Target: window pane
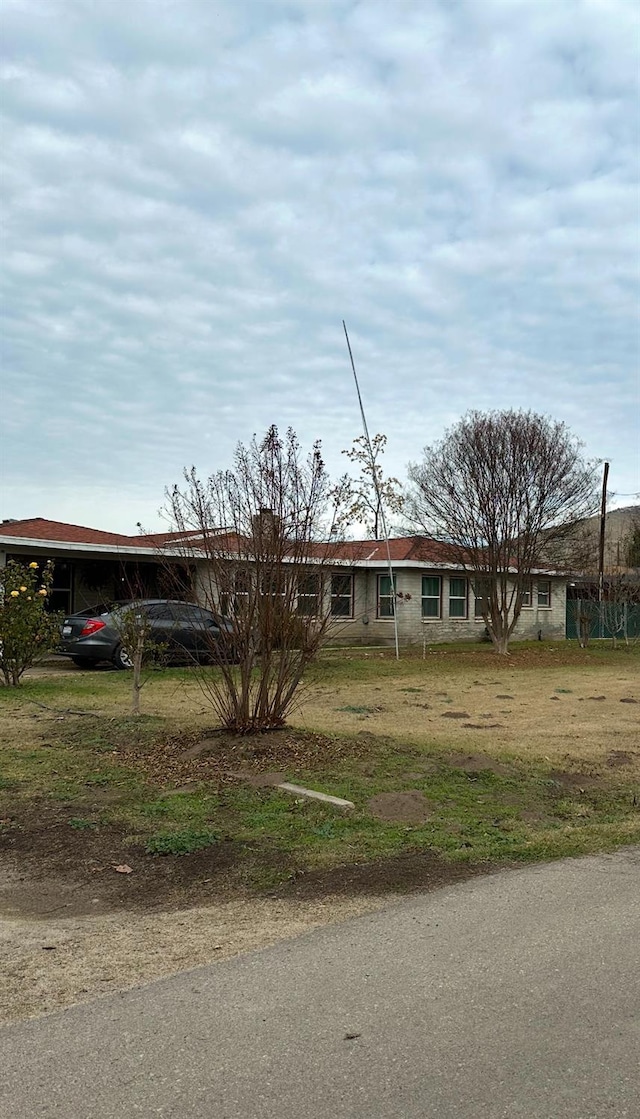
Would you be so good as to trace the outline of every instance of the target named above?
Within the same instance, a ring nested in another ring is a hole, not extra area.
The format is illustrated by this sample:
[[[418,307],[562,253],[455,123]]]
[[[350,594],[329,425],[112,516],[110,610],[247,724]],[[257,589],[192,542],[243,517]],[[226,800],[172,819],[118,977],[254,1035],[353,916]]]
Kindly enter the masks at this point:
[[[422,576],[422,617],[440,618],[440,596],[441,582],[439,576]]]
[[[550,605],[551,595],[551,586],[550,581],[546,580],[538,582],[538,605],[545,607]]]
[[[351,596],[351,589],[352,579],[351,575],[337,575],[333,574],[331,581],[331,594],[335,596],[343,596],[341,595]]]
[[[449,616],[456,618],[466,618],[467,614],[467,582],[466,578],[452,577],[449,581]]]
[[[352,587],[353,589],[352,576],[349,574],[334,574],[331,578],[331,614],[335,617],[352,617]]]
[[[395,587],[395,575],[392,584],[391,577],[387,575],[380,575],[378,578],[378,617],[385,618],[394,617]]]
[[[423,597],[439,597],[440,593],[440,577],[429,577],[423,576],[422,581],[422,593]]]
[[[531,584],[529,583],[523,587],[521,601],[522,607],[529,607],[532,605]]]
[[[299,576],[298,581],[297,613],[307,616],[315,616],[318,612],[318,602],[320,590],[320,581],[318,572],[311,572]]]

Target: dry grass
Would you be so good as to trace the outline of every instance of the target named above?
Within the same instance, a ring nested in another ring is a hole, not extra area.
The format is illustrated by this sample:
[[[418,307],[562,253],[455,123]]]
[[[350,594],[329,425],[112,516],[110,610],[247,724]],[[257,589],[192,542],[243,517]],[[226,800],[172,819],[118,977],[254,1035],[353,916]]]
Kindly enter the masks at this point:
[[[488,669],[471,664],[470,671],[440,671],[434,678],[427,663],[424,670],[383,680],[373,679],[329,687],[314,686],[306,693],[292,719],[295,724],[328,732],[351,734],[360,730],[439,748],[479,750],[495,756],[507,754],[525,759],[563,760],[568,753],[597,764],[605,762],[613,750],[638,750],[640,743],[640,686],[637,658],[631,661],[525,669],[496,664]],[[637,704],[620,701],[635,699]],[[450,717],[459,713],[465,718]]]

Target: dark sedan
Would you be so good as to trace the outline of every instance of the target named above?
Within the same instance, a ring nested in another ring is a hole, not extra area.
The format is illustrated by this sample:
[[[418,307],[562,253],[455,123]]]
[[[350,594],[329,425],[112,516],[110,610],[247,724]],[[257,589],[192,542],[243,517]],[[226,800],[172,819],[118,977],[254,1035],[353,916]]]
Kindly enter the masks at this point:
[[[164,660],[174,663],[188,663],[216,658],[216,651],[226,653],[230,644],[231,625],[218,619],[209,611],[194,604],[170,600],[146,600],[104,604],[81,611],[65,618],[61,630],[61,642],[56,651],[59,655],[68,656],[79,668],[91,668],[102,662],[109,662],[119,669],[132,668],[132,661],[122,645],[121,635],[123,619],[129,609],[141,614],[146,625],[148,643],[159,646]]]

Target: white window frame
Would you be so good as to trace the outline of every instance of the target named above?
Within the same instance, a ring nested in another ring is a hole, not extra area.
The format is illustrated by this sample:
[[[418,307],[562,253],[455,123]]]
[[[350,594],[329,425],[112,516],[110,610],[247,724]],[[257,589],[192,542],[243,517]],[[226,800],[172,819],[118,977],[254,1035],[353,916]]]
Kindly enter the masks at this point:
[[[332,572],[331,576],[330,595],[330,609],[331,617],[336,618],[347,618],[352,619],[354,616],[354,576],[353,572]],[[349,591],[348,595],[342,592],[338,593],[334,592],[334,579],[349,580]],[[334,604],[348,600],[348,613],[338,612],[334,610]]]
[[[318,617],[320,610],[320,606],[322,599],[322,583],[320,572],[311,570],[298,575],[297,592],[296,610],[299,615],[306,617]],[[310,592],[300,588],[311,580],[315,581],[316,590]],[[301,606],[308,606],[312,599],[311,609],[301,609]]]
[[[382,573],[377,576],[376,597],[376,616],[378,620],[393,620],[395,613],[395,606],[397,591],[397,576],[394,574],[390,592],[386,594],[381,594],[381,582],[383,579],[392,580],[390,575]],[[381,603],[383,599],[390,601],[391,610],[389,614],[381,613]]]
[[[468,620],[468,608],[469,586],[469,581],[466,577],[460,576],[450,576],[449,580],[448,609],[449,619],[455,621],[463,621]],[[464,582],[465,586],[465,592],[464,596],[452,595],[452,582]],[[464,614],[451,614],[451,608],[452,602],[464,602]]]
[[[439,575],[435,575],[424,573],[421,577],[421,617],[424,622],[436,621],[441,619],[442,615],[442,577]],[[424,595],[424,579],[436,580],[438,585],[438,595]],[[437,614],[429,614],[425,613],[425,602],[434,602],[437,598]]]
[[[537,605],[539,609],[550,609],[552,606],[552,589],[551,578],[537,581]],[[547,586],[547,592],[541,592],[541,587]],[[547,600],[545,601],[541,601],[541,596]]]
[[[530,578],[527,583],[523,588],[521,592],[521,609],[529,609],[533,607],[533,586],[532,581]]]

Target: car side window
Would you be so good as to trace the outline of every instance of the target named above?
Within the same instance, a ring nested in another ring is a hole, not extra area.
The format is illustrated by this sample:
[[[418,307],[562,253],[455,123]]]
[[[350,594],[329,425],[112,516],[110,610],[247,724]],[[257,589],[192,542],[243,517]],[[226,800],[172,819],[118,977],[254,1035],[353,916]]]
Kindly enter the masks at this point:
[[[193,623],[197,620],[198,608],[188,604],[174,603],[168,603],[165,607],[167,614],[173,621],[183,623]]]
[[[171,620],[171,616],[168,611],[166,604],[160,603],[158,604],[153,604],[145,605],[140,608],[149,620]]]

